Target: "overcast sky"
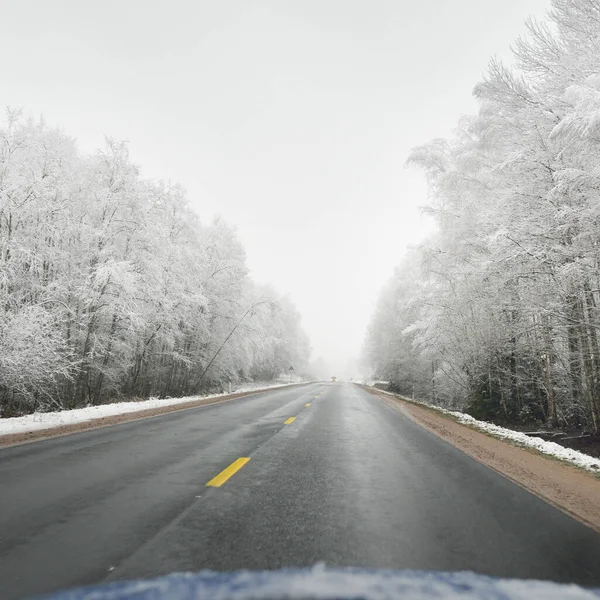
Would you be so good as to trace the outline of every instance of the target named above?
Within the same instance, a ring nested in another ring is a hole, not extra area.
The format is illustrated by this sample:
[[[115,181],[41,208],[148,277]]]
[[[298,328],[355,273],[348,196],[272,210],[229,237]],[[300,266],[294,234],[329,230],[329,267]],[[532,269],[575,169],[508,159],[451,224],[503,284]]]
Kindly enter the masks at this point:
[[[417,243],[432,227],[417,211],[427,199],[422,175],[403,166],[410,148],[449,133],[461,115],[477,110],[470,91],[482,75],[492,53],[510,60],[509,46],[522,31],[527,15],[543,16],[550,0],[95,0],[0,0],[0,102],[44,118],[76,138],[84,152],[102,146],[104,134],[130,141],[131,155],[146,177],[176,180],[186,188],[193,204],[205,222],[218,213],[237,226],[254,278],[290,293],[301,313],[315,352],[341,373],[346,362],[359,354],[366,327],[379,290],[401,260],[407,245]]]

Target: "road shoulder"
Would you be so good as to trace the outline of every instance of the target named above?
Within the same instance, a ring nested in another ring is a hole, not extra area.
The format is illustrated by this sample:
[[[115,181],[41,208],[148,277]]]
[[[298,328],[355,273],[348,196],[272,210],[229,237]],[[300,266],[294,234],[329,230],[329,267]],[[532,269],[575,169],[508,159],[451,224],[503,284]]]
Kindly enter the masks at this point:
[[[501,474],[600,533],[600,479],[594,475],[526,448],[521,448],[466,426],[443,414],[389,395],[372,388],[363,388],[376,396],[393,408],[478,461]]]

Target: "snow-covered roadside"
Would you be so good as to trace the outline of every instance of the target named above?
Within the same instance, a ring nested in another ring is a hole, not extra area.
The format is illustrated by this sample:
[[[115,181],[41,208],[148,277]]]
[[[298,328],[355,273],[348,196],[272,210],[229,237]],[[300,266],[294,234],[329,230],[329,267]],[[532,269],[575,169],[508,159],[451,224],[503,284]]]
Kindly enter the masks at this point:
[[[0,419],[0,436],[61,427],[65,425],[90,421],[106,417],[195,402],[202,400],[235,394],[246,393],[295,385],[288,383],[274,383],[272,384],[246,384],[229,392],[205,396],[194,396],[164,399],[153,398],[138,402],[122,402],[57,412],[39,413],[19,417]]]
[[[469,415],[456,411],[452,411],[420,401],[410,399],[378,388],[374,388],[381,392],[401,399],[407,402],[423,406],[451,416],[461,423],[479,430],[500,439],[508,440],[518,445],[535,449],[542,453],[564,461],[594,473],[600,473],[600,460],[569,448],[564,447],[556,443],[547,441],[537,437],[531,437],[525,434],[475,419]]]

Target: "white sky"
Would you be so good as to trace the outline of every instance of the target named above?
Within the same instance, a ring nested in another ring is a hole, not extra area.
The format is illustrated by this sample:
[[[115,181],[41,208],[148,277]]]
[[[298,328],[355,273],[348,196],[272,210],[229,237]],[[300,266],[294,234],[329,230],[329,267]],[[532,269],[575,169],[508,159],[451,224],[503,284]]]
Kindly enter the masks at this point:
[[[418,242],[431,227],[417,210],[427,200],[422,175],[403,166],[410,148],[449,133],[461,115],[477,110],[470,91],[483,74],[491,53],[510,60],[509,48],[529,14],[543,16],[550,0],[25,0],[0,0],[0,104],[24,108],[77,138],[84,152],[102,146],[104,134],[130,141],[131,155],[147,177],[175,180],[187,188],[191,201],[205,222],[218,213],[237,226],[254,278],[290,293],[300,311],[315,352],[339,372],[359,351],[379,290],[401,260],[407,245]]]

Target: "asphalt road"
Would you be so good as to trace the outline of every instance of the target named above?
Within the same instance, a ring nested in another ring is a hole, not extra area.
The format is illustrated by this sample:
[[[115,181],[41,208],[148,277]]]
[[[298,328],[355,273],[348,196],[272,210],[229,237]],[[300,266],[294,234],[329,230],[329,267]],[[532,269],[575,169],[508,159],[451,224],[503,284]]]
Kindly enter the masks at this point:
[[[466,570],[497,576],[546,579],[600,586],[600,536],[425,430],[362,389],[349,384],[313,384],[254,395],[218,404],[0,450],[0,599],[9,600],[79,585],[190,570],[268,569],[316,564],[407,569]],[[237,472],[217,476],[240,458],[250,458]],[[207,487],[207,482],[220,483],[231,475],[220,487]]]

